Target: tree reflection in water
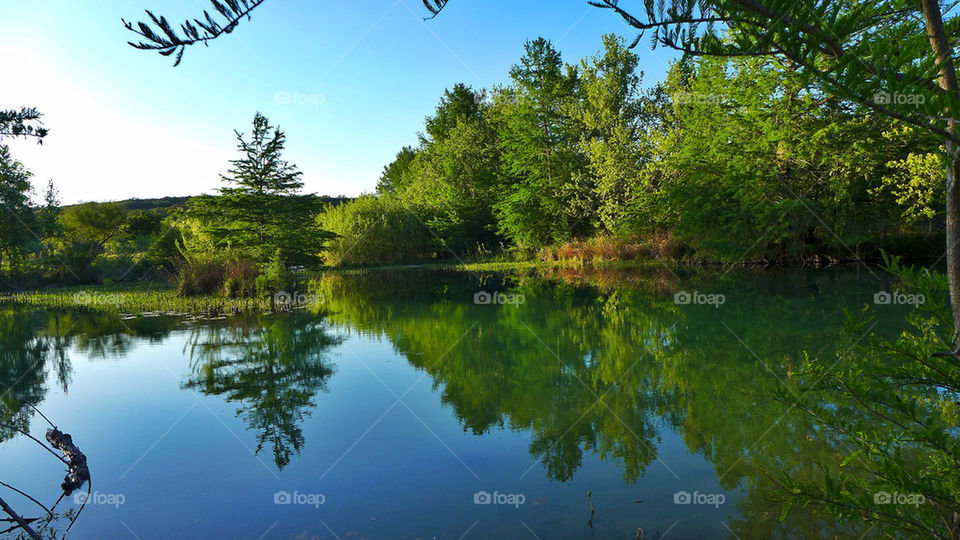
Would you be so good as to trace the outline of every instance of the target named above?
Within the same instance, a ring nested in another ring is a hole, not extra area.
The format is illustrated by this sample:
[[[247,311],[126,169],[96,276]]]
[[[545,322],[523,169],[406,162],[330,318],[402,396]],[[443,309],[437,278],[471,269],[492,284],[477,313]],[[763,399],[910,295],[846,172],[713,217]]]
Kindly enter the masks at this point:
[[[322,317],[307,312],[295,312],[282,317],[268,317],[260,315],[233,317],[228,325],[200,326],[193,330],[187,345],[193,375],[181,386],[217,396],[238,404],[237,413],[257,435],[257,454],[267,445],[271,447],[275,463],[281,469],[287,465],[294,454],[299,454],[304,444],[301,424],[314,406],[313,397],[324,388],[334,370],[327,358],[328,349],[342,341],[330,333],[329,327]]]

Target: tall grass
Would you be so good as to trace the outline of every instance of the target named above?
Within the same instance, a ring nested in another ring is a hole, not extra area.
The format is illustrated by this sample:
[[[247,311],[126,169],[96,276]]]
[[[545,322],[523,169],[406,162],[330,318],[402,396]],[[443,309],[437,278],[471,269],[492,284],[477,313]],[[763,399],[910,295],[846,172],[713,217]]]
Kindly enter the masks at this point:
[[[234,298],[223,296],[179,296],[176,291],[168,285],[160,283],[130,285],[89,287],[73,287],[47,290],[0,294],[0,303],[26,306],[64,308],[77,308],[112,312],[128,315],[145,315],[166,314],[218,316],[249,312],[264,312],[291,309],[289,305],[278,304],[273,296],[250,298]]]

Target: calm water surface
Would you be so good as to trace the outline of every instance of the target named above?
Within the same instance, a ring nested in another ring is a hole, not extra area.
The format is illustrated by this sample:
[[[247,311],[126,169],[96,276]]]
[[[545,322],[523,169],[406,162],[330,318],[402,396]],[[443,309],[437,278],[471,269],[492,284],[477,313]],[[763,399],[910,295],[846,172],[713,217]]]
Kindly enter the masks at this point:
[[[3,422],[20,426],[42,439],[47,424],[25,402],[31,403],[72,436],[89,458],[94,495],[69,534],[76,538],[636,538],[638,527],[646,538],[739,538],[859,536],[859,528],[820,520],[797,508],[780,521],[782,495],[764,479],[759,463],[798,464],[832,460],[848,452],[820,435],[814,421],[769,397],[808,351],[830,361],[845,310],[857,311],[886,285],[868,270],[768,271],[676,277],[672,272],[577,274],[532,276],[416,271],[363,273],[325,278],[315,291],[317,305],[294,313],[250,315],[207,321],[178,317],[127,318],[95,311],[45,311],[0,307],[0,385]],[[59,497],[63,466],[25,437],[0,429],[0,479],[51,505]],[[878,332],[896,332],[903,309],[886,306]],[[29,515],[29,502],[4,489],[1,496]],[[59,503],[58,511],[78,506],[72,498]],[[692,294],[689,305],[674,300],[683,291]]]

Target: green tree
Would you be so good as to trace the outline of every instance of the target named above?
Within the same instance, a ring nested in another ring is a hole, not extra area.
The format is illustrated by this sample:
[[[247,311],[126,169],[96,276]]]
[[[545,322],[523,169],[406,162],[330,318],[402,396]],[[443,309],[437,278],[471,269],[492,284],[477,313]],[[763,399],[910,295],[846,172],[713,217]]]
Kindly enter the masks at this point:
[[[0,207],[0,267],[0,271],[7,270],[12,271],[16,269],[24,254],[35,238],[32,232],[36,224],[34,212],[30,204],[30,180],[32,173],[21,163],[13,158],[7,145],[0,145]]]
[[[64,230],[64,234],[68,241],[75,241],[88,242],[94,244],[100,252],[104,251],[110,243],[122,235],[123,227],[127,220],[128,210],[124,204],[116,202],[107,203],[89,202],[68,207],[64,209],[59,217],[59,221]]]
[[[579,105],[574,116],[582,125],[581,146],[589,161],[589,174],[593,176],[596,220],[596,228],[602,227],[611,233],[621,230],[621,220],[625,204],[639,177],[645,158],[642,146],[644,142],[641,133],[644,103],[639,90],[642,74],[637,72],[639,57],[625,46],[623,39],[613,34],[603,36],[604,51],[589,60],[582,60],[580,66]]]
[[[377,193],[383,193],[394,192],[401,188],[408,177],[408,172],[417,152],[413,147],[405,146],[397,154],[394,161],[385,166],[377,185],[376,189]]]
[[[589,224],[584,218],[585,207],[591,206],[579,196],[586,191],[576,184],[575,172],[584,168],[584,158],[576,149],[576,126],[570,121],[567,113],[574,99],[578,78],[576,68],[563,65],[560,54],[549,41],[539,38],[525,44],[525,55],[510,71],[511,85],[497,91],[492,112],[500,144],[503,167],[501,185],[503,192],[495,207],[500,232],[523,247],[538,247],[565,240],[589,229]]]
[[[236,132],[238,147],[242,157],[231,162],[233,166],[221,179],[226,183],[217,196],[201,196],[190,201],[186,217],[199,223],[199,230],[210,237],[207,248],[226,249],[240,257],[265,262],[280,249],[286,264],[314,264],[317,260],[317,256],[329,234],[316,228],[314,218],[319,205],[316,197],[300,195],[298,191],[302,188],[301,171],[281,158],[285,143],[285,136],[279,128],[271,126],[267,118],[258,112],[254,117],[251,137],[249,142],[242,133]]]

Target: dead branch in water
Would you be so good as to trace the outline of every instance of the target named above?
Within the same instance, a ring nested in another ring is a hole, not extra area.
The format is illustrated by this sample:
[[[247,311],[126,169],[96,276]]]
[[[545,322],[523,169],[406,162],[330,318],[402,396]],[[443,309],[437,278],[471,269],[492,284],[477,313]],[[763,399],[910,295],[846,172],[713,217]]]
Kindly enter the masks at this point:
[[[66,459],[68,466],[68,472],[61,486],[66,496],[71,495],[73,491],[79,488],[86,482],[90,480],[90,475],[87,463],[86,457],[73,442],[71,436],[58,430],[57,428],[47,429],[46,436],[46,440],[55,448],[61,451]]]
[[[31,527],[27,521],[18,514],[0,497],[0,508],[15,520],[19,526],[35,540],[42,540],[39,534]]]
[[[59,502],[86,483],[88,487],[88,499],[91,485],[90,474],[86,457],[74,443],[70,435],[62,432],[54,426],[50,420],[40,413],[52,428],[47,430],[45,437],[47,441],[53,448],[49,447],[44,443],[18,427],[0,423],[0,427],[13,430],[29,438],[49,452],[66,465],[68,469],[61,486],[63,492],[52,508],[48,508],[32,497],[20,490],[0,481],[0,486],[6,487],[30,500],[42,508],[48,514],[46,519],[51,520],[56,516],[53,511]],[[4,534],[20,528],[34,540],[41,540],[41,536],[29,525],[41,518],[26,519],[21,516],[0,497],[0,509],[12,518],[0,520],[15,523],[12,527],[0,533]],[[70,521],[69,525],[64,533],[64,537],[76,521],[86,504],[86,500]],[[54,449],[59,450],[63,455],[59,455]],[[35,412],[40,412],[34,407]]]

